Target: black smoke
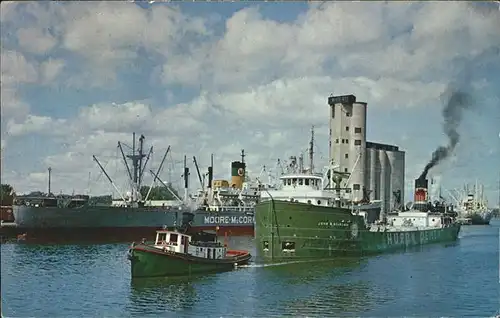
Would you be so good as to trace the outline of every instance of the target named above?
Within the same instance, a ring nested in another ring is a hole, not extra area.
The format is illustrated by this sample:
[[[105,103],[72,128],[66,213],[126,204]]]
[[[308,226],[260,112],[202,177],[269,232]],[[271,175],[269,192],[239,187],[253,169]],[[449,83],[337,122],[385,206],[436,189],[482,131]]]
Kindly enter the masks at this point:
[[[418,179],[425,179],[430,169],[432,168],[448,157],[454,150],[460,139],[460,134],[457,130],[462,120],[464,110],[472,106],[472,98],[467,92],[455,89],[451,89],[451,93],[446,104],[442,111],[444,122],[443,128],[445,133],[449,139],[448,145],[439,147],[433,152],[431,160],[427,164]]]

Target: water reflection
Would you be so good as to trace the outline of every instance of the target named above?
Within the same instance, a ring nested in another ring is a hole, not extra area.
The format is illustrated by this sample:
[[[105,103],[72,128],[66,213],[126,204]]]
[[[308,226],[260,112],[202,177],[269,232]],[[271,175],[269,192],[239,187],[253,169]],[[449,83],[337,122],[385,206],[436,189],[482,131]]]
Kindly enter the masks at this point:
[[[326,276],[339,275],[352,271],[367,262],[362,258],[337,258],[335,259],[329,259],[305,261],[274,266],[264,266],[265,269],[281,280],[285,280],[289,284],[300,284],[307,281],[309,283],[317,279],[321,279]]]
[[[321,287],[319,291],[304,299],[299,298],[282,304],[277,310],[293,316],[315,316],[328,317],[351,316],[355,313],[363,312],[363,308],[368,308],[373,304],[373,300],[369,296],[370,286],[365,282],[353,282],[355,283],[335,284],[331,284]]]
[[[254,268],[254,276],[256,280],[250,293],[255,297],[260,297],[257,313],[265,312],[267,316],[276,314],[298,316],[305,316],[310,315],[325,316],[325,312],[337,317],[345,312],[354,312],[372,301],[368,296],[369,287],[367,283],[361,282],[352,283],[353,272],[357,272],[368,264],[365,258],[340,258],[332,260],[319,260],[281,265],[264,265]],[[266,282],[271,281],[280,282],[279,286],[272,286]]]
[[[169,312],[176,312],[193,309],[195,305],[199,300],[199,296],[194,285],[205,285],[212,284],[214,280],[214,276],[193,276],[191,277],[155,278],[135,278],[131,280],[130,305],[130,313],[135,314],[155,314]]]

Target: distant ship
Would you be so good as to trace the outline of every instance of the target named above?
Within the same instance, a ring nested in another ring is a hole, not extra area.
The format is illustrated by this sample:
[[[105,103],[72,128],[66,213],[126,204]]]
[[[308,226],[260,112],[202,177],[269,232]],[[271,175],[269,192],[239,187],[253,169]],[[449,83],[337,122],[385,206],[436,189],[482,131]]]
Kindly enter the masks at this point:
[[[484,195],[484,186],[480,185],[477,183],[472,187],[465,185],[463,191],[455,191],[458,195],[452,195],[457,203],[456,209],[462,224],[467,225],[488,225],[493,215],[493,210],[488,207],[488,202]]]
[[[55,195],[50,192],[50,167],[49,171],[49,193],[32,196],[17,196],[14,201],[13,210],[14,217],[18,230],[26,234],[27,240],[34,241],[86,240],[107,241],[139,240],[150,235],[154,231],[167,225],[174,224],[186,209],[181,203],[157,202],[148,200],[149,192],[145,199],[141,197],[140,189],[146,166],[152,152],[153,146],[147,155],[143,153],[144,135],[140,136],[138,151],[136,147],[136,137],[134,132],[133,139],[132,154],[125,156],[121,143],[118,143],[132,186],[131,191],[124,195],[120,192],[110,177],[94,155],[93,158],[114,188],[121,195],[121,200],[114,200],[111,204],[94,202],[87,195]],[[170,147],[168,147],[156,175],[160,172]],[[132,169],[128,166],[127,157],[132,163]]]

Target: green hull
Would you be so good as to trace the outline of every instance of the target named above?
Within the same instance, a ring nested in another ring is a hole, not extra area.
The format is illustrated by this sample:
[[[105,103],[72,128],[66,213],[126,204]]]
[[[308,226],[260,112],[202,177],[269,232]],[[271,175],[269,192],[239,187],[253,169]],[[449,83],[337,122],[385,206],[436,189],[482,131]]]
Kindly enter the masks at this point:
[[[234,269],[236,263],[240,265],[248,263],[251,257],[248,253],[243,256],[216,260],[212,259],[207,259],[176,253],[167,253],[145,244],[137,244],[129,250],[128,257],[131,263],[131,278],[152,277],[183,276],[196,275],[200,274],[227,271]]]
[[[279,201],[266,201],[258,204],[255,211],[255,233],[258,257],[264,260],[278,261],[311,258],[326,258],[340,256],[360,256],[380,253],[433,243],[456,241],[461,226],[457,223],[445,228],[395,232],[391,231],[383,232],[371,232],[366,227],[362,216],[352,215],[351,210],[343,208],[321,207],[308,204]]]

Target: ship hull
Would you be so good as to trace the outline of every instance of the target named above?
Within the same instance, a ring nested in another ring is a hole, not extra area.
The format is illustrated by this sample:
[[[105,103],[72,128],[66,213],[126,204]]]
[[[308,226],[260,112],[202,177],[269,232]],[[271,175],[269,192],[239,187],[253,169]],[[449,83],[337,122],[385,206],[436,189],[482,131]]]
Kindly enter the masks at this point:
[[[251,214],[247,214],[237,211],[230,211],[232,210],[217,213],[200,210],[198,210],[194,212],[193,211],[194,217],[191,223],[191,228],[196,231],[217,230],[218,235],[239,236],[254,236],[254,216]]]
[[[167,209],[163,207],[129,208],[102,206],[85,206],[73,209],[52,207],[42,207],[14,206],[13,211],[16,225],[15,232],[19,234],[26,234],[26,241],[41,242],[79,241],[106,242],[116,242],[138,240],[149,236],[157,230],[165,226],[173,226],[184,210],[174,209]]]
[[[255,215],[255,230],[257,249],[257,256],[264,261],[277,261],[316,258],[328,258],[340,256],[362,256],[403,249],[432,243],[445,242],[451,242],[457,239],[460,228],[458,224],[448,227],[432,229],[377,232],[373,232],[366,228],[362,216],[352,215],[350,210],[342,208],[320,207],[306,204],[277,201],[266,201],[257,205]]]
[[[235,264],[240,265],[247,264],[251,256],[248,252],[238,251],[233,252],[234,256],[222,259],[207,259],[184,254],[168,252],[164,252],[148,245],[142,244],[132,246],[129,251],[128,258],[131,263],[131,274],[132,278],[158,277],[186,276],[229,271],[235,268]]]
[[[473,225],[489,225],[491,220],[492,214],[491,212],[484,212],[482,213],[474,213],[468,216],[470,218],[471,222],[470,224]]]

